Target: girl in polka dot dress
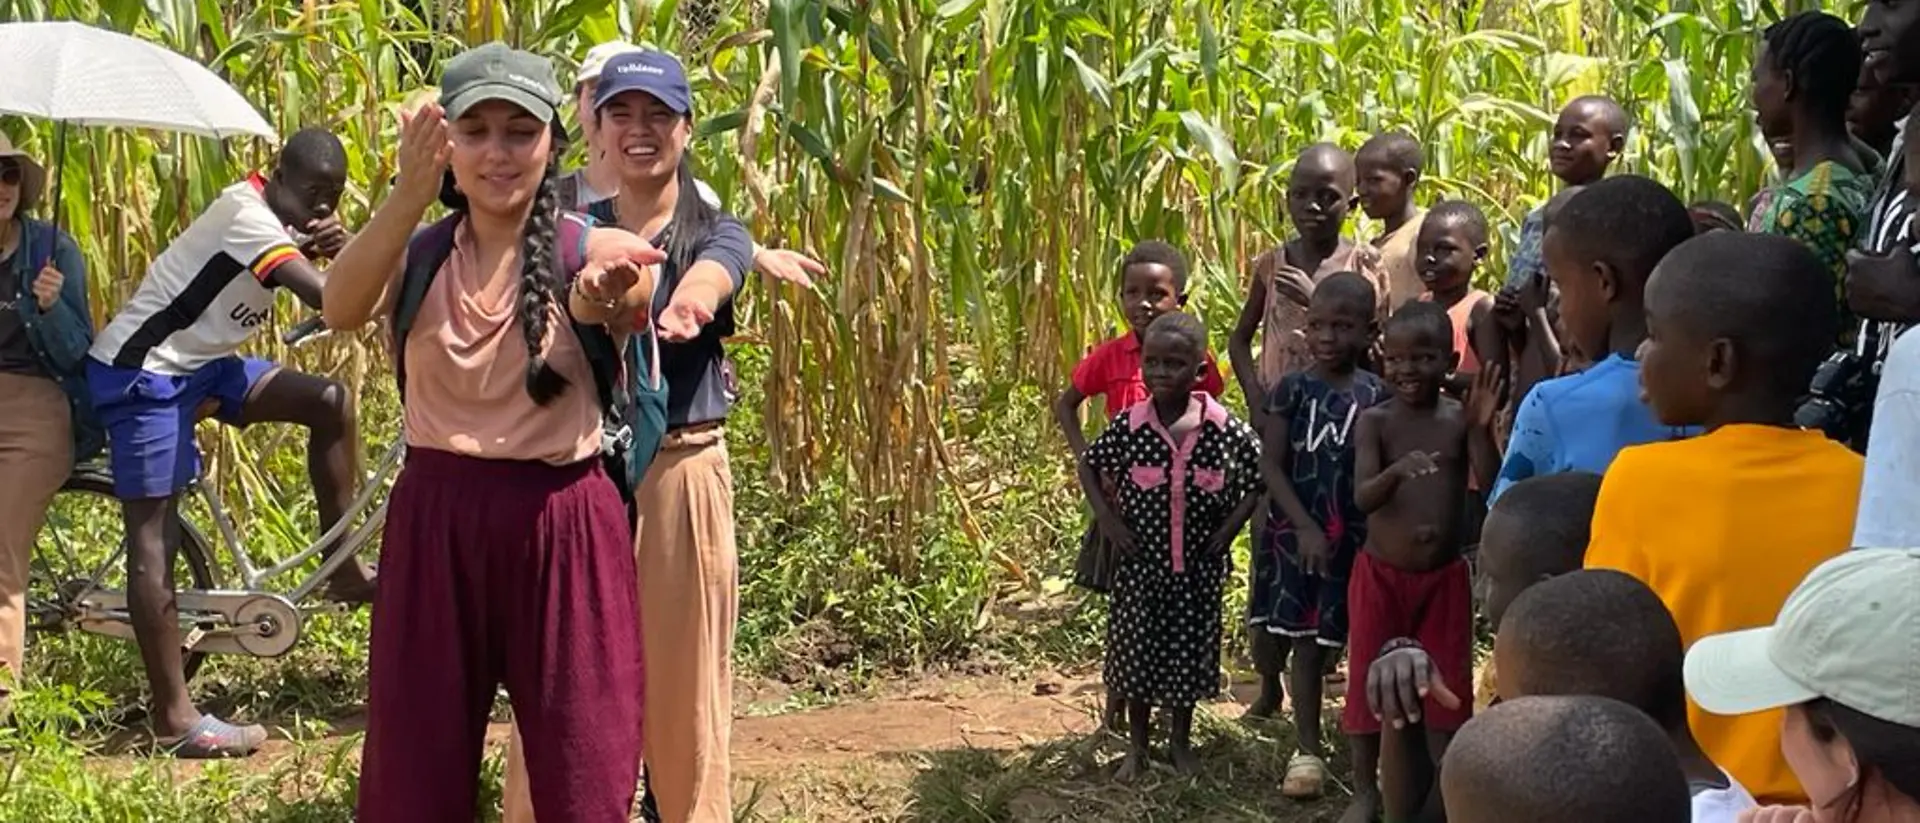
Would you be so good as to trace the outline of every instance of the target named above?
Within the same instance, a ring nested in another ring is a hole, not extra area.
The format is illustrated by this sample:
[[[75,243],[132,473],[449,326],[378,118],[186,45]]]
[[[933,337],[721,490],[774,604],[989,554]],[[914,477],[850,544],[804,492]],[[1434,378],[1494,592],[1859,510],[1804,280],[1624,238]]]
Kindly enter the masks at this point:
[[[1079,474],[1099,527],[1121,554],[1112,586],[1104,678],[1107,691],[1126,699],[1131,748],[1117,775],[1123,781],[1137,775],[1147,766],[1150,711],[1156,707],[1171,714],[1170,756],[1175,767],[1189,773],[1199,765],[1189,747],[1194,706],[1217,693],[1220,667],[1222,593],[1229,565],[1228,547],[1254,511],[1262,493],[1257,435],[1210,396],[1192,389],[1205,364],[1206,329],[1191,314],[1171,313],[1154,320],[1143,336],[1142,375],[1152,398],[1120,413],[1084,454]],[[1101,492],[1103,476],[1119,491],[1114,500]]]

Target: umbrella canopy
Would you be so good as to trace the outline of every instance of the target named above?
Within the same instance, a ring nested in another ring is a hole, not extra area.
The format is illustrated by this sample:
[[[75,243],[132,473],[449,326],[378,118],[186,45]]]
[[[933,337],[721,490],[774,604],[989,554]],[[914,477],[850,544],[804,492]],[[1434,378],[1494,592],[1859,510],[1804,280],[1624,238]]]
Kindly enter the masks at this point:
[[[276,132],[250,103],[221,78],[194,61],[156,45],[121,34],[72,22],[24,22],[0,24],[0,111],[92,126],[125,126],[192,133],[218,138],[251,134],[275,140]]]

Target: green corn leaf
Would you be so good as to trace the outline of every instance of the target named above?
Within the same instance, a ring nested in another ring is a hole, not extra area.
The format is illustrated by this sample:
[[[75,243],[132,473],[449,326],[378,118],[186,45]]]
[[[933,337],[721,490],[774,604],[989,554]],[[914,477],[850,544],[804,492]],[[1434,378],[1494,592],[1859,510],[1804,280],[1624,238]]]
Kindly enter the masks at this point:
[[[1061,51],[1073,63],[1083,88],[1098,104],[1102,109],[1111,110],[1112,106],[1109,82],[1097,71],[1088,65],[1072,46],[1064,46]]]
[[[1229,138],[1212,122],[1199,112],[1188,110],[1180,113],[1181,121],[1193,142],[1210,154],[1219,169],[1225,189],[1230,191],[1237,188],[1240,162]]]

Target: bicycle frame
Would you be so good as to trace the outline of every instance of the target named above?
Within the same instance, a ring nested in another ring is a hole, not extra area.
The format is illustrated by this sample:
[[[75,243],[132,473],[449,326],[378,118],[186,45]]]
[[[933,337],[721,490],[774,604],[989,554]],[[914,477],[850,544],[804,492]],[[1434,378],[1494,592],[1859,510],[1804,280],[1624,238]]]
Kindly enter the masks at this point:
[[[296,586],[286,597],[297,604],[326,581],[333,572],[360,551],[383,525],[387,504],[384,494],[386,481],[396,472],[405,451],[404,440],[397,439],[390,446],[372,476],[368,478],[339,522],[298,553],[272,566],[257,568],[219,497],[197,478],[188,486],[187,493],[197,496],[206,506],[212,518],[221,544],[230,555],[238,576],[237,589],[251,591],[266,590],[266,583],[308,562],[337,539],[338,544],[317,570]],[[376,495],[381,495],[379,504],[370,517],[361,520]]]

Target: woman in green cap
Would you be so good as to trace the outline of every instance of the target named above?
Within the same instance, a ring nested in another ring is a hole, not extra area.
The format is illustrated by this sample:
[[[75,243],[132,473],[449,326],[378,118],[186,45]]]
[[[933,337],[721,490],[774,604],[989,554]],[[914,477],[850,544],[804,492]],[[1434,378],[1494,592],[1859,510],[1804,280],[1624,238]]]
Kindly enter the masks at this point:
[[[542,819],[610,823],[629,819],[641,746],[642,668],[631,524],[602,462],[603,375],[595,349],[625,345],[621,325],[652,297],[645,269],[663,256],[629,232],[588,228],[584,218],[561,211],[554,191],[565,133],[555,122],[562,95],[548,60],[495,43],[472,49],[447,63],[438,100],[403,120],[397,185],[363,230],[337,258],[326,287],[323,312],[331,329],[356,329],[376,316],[389,318],[404,404],[407,461],[390,497],[372,627],[369,708],[358,808],[361,823],[471,823],[475,810],[484,735],[496,685],[505,683],[525,743],[532,801]],[[454,210],[450,218],[414,233],[436,198]]]

